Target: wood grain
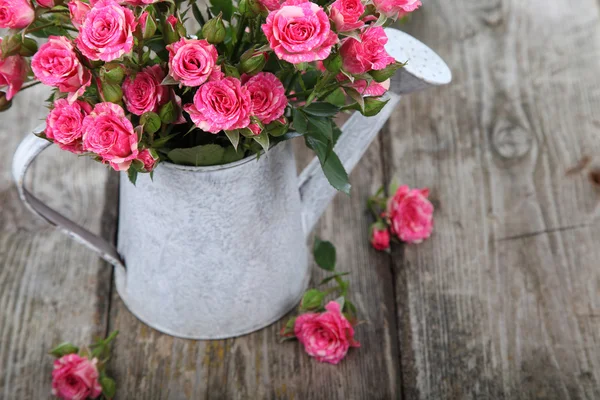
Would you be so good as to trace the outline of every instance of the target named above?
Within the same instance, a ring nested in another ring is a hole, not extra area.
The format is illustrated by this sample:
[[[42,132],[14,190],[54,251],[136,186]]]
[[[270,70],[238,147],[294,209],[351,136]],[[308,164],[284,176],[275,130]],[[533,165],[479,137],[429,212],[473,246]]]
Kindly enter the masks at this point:
[[[352,292],[360,314],[368,322],[357,327],[357,337],[362,343],[362,349],[353,352],[337,367],[318,363],[308,357],[297,342],[278,343],[279,323],[253,334],[230,340],[199,342],[177,339],[163,335],[143,325],[129,313],[117,295],[113,295],[113,306],[111,310],[111,329],[118,329],[122,332],[111,368],[119,383],[118,398],[171,399],[307,399],[360,398],[385,399],[398,397],[400,392],[395,316],[390,265],[387,256],[374,253],[368,244],[368,226],[370,221],[363,207],[366,198],[383,180],[379,143],[374,143],[352,177],[354,185],[353,198],[339,194],[315,231],[321,236],[334,241],[338,249],[340,270],[351,271]],[[303,148],[298,157],[306,162],[308,158]],[[315,267],[314,281],[319,281],[322,275]]]
[[[0,398],[4,400],[42,399],[50,397],[50,385],[53,358],[47,354],[52,346],[67,340],[83,344],[90,343],[95,335],[105,335],[111,272],[108,267],[84,247],[72,241],[33,215],[22,205],[12,182],[11,167],[12,155],[21,138],[39,124],[47,112],[42,101],[49,95],[49,90],[39,86],[21,94],[8,112],[1,114],[0,135],[3,144],[0,164]],[[115,193],[113,188],[107,191],[104,183],[108,172],[104,167],[53,148],[43,155],[31,171],[30,187],[46,201],[78,222],[109,237],[114,228],[116,210],[111,198],[105,208],[105,193]]]
[[[597,115],[600,108],[600,28],[596,1],[576,1],[566,8],[558,2],[493,0],[448,2],[431,0],[406,29],[439,52],[455,72],[453,86],[407,97],[389,127],[387,172],[410,186],[430,187],[436,208],[434,237],[421,245],[395,249],[393,254],[405,399],[592,399],[600,397],[600,322],[599,315],[600,255],[599,197],[585,174],[566,176],[565,172],[587,154],[600,154],[600,132]]]

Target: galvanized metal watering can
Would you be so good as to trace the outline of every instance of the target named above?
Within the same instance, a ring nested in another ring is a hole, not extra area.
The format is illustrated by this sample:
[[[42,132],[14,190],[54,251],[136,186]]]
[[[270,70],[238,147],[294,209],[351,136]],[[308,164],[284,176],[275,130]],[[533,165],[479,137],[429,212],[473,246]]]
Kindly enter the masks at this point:
[[[315,158],[298,178],[292,145],[288,141],[275,147],[257,161],[254,156],[226,165],[210,167],[190,167],[163,163],[155,170],[153,182],[148,176],[140,176],[135,187],[125,177],[121,180],[118,239],[117,247],[84,229],[44,204],[23,186],[29,164],[51,143],[29,134],[19,146],[14,157],[13,174],[21,197],[30,209],[73,238],[87,246],[116,268],[116,286],[119,294],[132,313],[148,325],[167,334],[192,339],[213,339],[239,336],[262,328],[278,320],[298,303],[309,282],[310,274],[306,237],[336,192],[324,176]],[[451,82],[451,73],[439,56],[414,38],[397,30],[388,29],[388,52],[398,60],[409,62],[393,80],[389,103],[377,117],[367,118],[355,113],[343,127],[336,151],[348,171],[352,170],[393,111],[402,94]],[[241,207],[229,207],[227,212],[223,211],[223,204],[237,204]]]

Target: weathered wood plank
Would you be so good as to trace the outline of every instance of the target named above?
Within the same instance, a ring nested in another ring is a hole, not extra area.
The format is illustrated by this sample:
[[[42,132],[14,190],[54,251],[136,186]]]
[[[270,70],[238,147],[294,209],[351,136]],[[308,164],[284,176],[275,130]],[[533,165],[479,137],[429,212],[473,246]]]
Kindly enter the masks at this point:
[[[213,341],[191,341],[171,338],[146,327],[132,316],[114,293],[111,313],[111,328],[122,331],[111,367],[119,383],[118,398],[170,399],[264,399],[305,399],[364,398],[381,399],[398,398],[400,390],[393,290],[389,260],[385,255],[375,253],[368,245],[368,225],[370,221],[364,209],[365,198],[383,181],[379,143],[374,143],[352,177],[354,197],[338,196],[324,217],[316,231],[323,237],[333,240],[338,247],[340,270],[352,271],[352,292],[361,316],[369,322],[357,327],[357,336],[363,346],[360,350],[354,351],[337,367],[318,363],[308,357],[297,343],[278,344],[279,323],[253,334],[231,340]],[[315,281],[322,275],[315,270]],[[306,159],[306,153],[301,152],[301,158]]]
[[[565,171],[586,155],[600,155],[600,134],[597,115],[600,108],[600,28],[597,2],[584,0],[569,3],[569,8],[558,2],[497,0],[449,2],[430,0],[406,30],[430,44],[450,63],[455,77],[453,86],[407,97],[389,127],[391,135],[388,171],[412,186],[430,186],[436,209],[436,234],[422,245],[394,249],[393,257],[397,279],[396,287],[404,390],[407,399],[591,399],[600,397],[599,245],[600,229],[597,219],[600,199],[584,174],[565,177]]]
[[[21,138],[39,124],[47,112],[42,101],[49,95],[49,90],[40,86],[19,94],[9,111],[0,115],[0,137],[2,141],[0,164],[0,397],[6,400],[39,399],[50,398],[52,358],[46,354],[52,346],[66,339],[85,344],[90,342],[95,335],[104,335],[108,308],[111,271],[97,256],[52,228],[44,221],[35,217],[22,205],[12,182],[11,171],[12,156]],[[50,204],[68,215],[76,221],[97,232],[102,229],[108,238],[114,229],[115,197],[109,198],[108,206],[104,208],[106,169],[88,160],[64,153],[53,147],[32,168],[30,182],[34,192]],[[115,193],[114,186],[109,193]]]

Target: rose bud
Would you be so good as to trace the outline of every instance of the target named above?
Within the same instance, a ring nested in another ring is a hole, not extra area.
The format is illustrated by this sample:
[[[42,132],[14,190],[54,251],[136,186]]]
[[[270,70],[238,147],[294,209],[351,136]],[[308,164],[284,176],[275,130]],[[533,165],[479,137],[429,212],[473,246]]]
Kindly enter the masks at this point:
[[[210,20],[202,27],[202,34],[207,41],[212,44],[217,44],[222,43],[225,39],[226,33],[226,29],[224,24],[222,20],[222,12],[217,17]]]
[[[163,26],[163,38],[167,44],[171,44],[177,42],[181,37],[177,29],[177,24],[179,23],[177,19],[174,15],[170,15],[166,20]]]
[[[390,249],[390,235],[389,231],[386,226],[381,221],[372,225],[371,230],[371,238],[370,240],[372,245],[376,250],[383,251]]]
[[[158,114],[162,122],[166,124],[170,124],[176,121],[178,116],[177,107],[173,101],[169,101],[169,102],[163,105],[160,109]]]
[[[157,27],[154,17],[147,12],[145,12],[140,16],[139,23],[141,32],[143,39],[150,39],[156,33]]]
[[[7,96],[5,92],[1,92],[0,90],[0,112],[6,111],[7,110],[11,107],[12,103],[12,101],[7,99]]]
[[[143,125],[144,131],[150,134],[156,133],[161,128],[162,124],[160,117],[156,113],[152,112],[145,112],[140,118],[140,124]]]
[[[29,37],[24,36],[22,39],[21,47],[19,51],[20,56],[28,57],[32,56],[36,53],[38,49],[38,45],[36,41],[33,39]]]
[[[75,28],[79,29],[83,23],[87,14],[91,9],[90,4],[85,3],[79,0],[71,0],[68,4],[71,20],[72,23]]]
[[[21,48],[22,44],[20,39],[20,35],[12,35],[14,36],[9,36],[0,41],[0,50],[3,59],[18,54]]]
[[[267,62],[268,56],[266,52],[261,52],[251,49],[242,54],[240,61],[240,68],[243,73],[250,75],[254,75],[262,71],[265,66]]]
[[[102,82],[102,93],[104,101],[114,103],[121,103],[123,96],[123,92],[120,85],[118,84],[107,82]]]
[[[54,6],[61,5],[62,3],[62,1],[58,0],[59,1],[51,0],[37,0],[38,5],[39,5],[44,8],[53,8]]]
[[[256,0],[241,0],[238,7],[241,14],[245,16],[250,18],[260,14],[264,10],[260,2]]]
[[[105,64],[100,71],[100,75],[103,80],[115,84],[120,84],[123,80],[125,76],[125,72],[123,66],[119,64]]]

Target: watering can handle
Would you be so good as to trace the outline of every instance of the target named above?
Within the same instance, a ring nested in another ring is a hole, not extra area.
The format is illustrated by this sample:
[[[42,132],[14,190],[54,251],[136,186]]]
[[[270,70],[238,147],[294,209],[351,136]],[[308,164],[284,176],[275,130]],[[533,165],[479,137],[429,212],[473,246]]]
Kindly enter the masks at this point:
[[[377,116],[369,118],[363,116],[359,113],[355,113],[342,128],[342,134],[334,149],[348,173],[350,173],[391,115],[402,95],[449,83],[452,78],[451,71],[443,60],[431,49],[410,35],[392,28],[385,28],[388,39],[386,46],[386,51],[399,62],[407,62],[406,66],[400,69],[391,80],[388,96],[389,102]],[[322,171],[318,160],[314,158],[300,176],[300,192],[303,203],[303,220],[305,232],[308,235],[337,192],[328,182]]]
[[[57,227],[64,233],[98,253],[104,260],[111,264],[124,270],[125,266],[118,253],[114,245],[110,243],[101,237],[90,232],[46,205],[25,188],[25,178],[28,168],[38,155],[53,143],[29,133],[20,144],[14,155],[12,173],[21,199],[30,210],[43,218],[52,225]],[[33,132],[41,132],[45,129],[45,125],[42,125]]]

